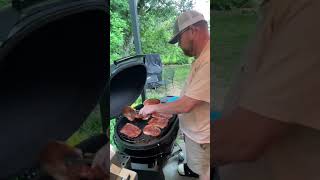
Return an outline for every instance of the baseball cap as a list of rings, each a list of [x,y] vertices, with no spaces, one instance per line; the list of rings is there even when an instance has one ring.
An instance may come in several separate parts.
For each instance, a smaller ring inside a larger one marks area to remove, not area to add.
[[[174,44],[178,42],[179,35],[183,30],[191,25],[192,25],[200,21],[205,20],[204,16],[200,13],[196,11],[192,10],[188,10],[190,11],[186,11],[179,15],[175,22],[173,29],[173,36],[169,42],[170,44]]]

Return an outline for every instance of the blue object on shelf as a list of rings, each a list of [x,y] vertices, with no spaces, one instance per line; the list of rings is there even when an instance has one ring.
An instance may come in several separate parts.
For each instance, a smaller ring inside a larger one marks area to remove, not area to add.
[[[220,118],[221,118],[222,114],[221,112],[214,111],[210,113],[210,117],[211,121],[214,121]]]
[[[167,96],[163,98],[162,97],[161,102],[165,103],[172,102],[173,102],[179,99],[181,97],[177,96]]]

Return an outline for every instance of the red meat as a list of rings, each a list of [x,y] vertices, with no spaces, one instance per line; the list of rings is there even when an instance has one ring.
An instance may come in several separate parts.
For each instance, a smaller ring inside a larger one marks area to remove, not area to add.
[[[120,130],[120,134],[121,133],[129,137],[129,138],[133,138],[138,137],[141,133],[141,129],[138,127],[130,123],[126,123],[124,127]]]
[[[143,130],[143,133],[150,136],[155,136],[155,137],[160,135],[161,131],[158,127],[151,125],[146,125]]]
[[[122,111],[124,117],[126,117],[129,121],[133,121],[135,119],[136,113],[134,109],[129,106],[125,107],[124,107]]]
[[[148,99],[144,101],[143,104],[144,106],[149,105],[159,104],[160,102],[160,100],[158,99]]]
[[[145,115],[139,114],[137,113],[135,116],[136,119],[148,120],[150,117],[149,115]]]
[[[165,119],[169,119],[174,116],[172,114],[168,114],[155,112],[153,114],[152,112],[152,117],[157,118]]]
[[[162,129],[166,127],[167,126],[169,121],[168,119],[158,118],[153,118],[147,123],[150,125],[152,125],[158,127]]]

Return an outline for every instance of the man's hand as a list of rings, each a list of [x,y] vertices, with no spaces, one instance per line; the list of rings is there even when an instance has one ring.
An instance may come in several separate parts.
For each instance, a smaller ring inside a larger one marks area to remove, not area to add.
[[[160,108],[158,108],[159,105],[157,104],[155,105],[148,105],[144,106],[141,110],[140,108],[139,114],[143,115],[144,116],[151,114],[158,111],[156,110]]]

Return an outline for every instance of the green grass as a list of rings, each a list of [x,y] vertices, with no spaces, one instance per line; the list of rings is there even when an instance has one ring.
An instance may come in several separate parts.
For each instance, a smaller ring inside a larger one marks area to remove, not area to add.
[[[222,81],[225,89],[229,87],[232,77],[234,74],[235,67],[239,64],[243,51],[246,46],[249,39],[253,33],[254,33],[257,19],[257,15],[251,14],[230,13],[224,12],[226,13],[218,13],[214,14],[214,18],[212,31],[213,55],[213,60],[217,70],[216,75],[218,80]]]
[[[67,141],[68,144],[73,145],[73,146],[90,137],[97,134],[102,133],[102,129],[100,111],[99,106],[97,106],[91,113],[87,119],[81,126]]]

